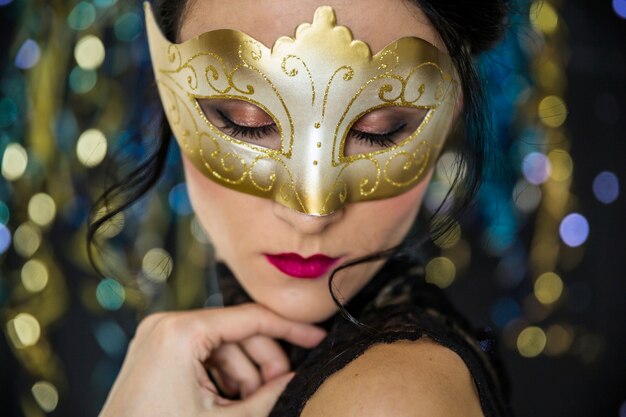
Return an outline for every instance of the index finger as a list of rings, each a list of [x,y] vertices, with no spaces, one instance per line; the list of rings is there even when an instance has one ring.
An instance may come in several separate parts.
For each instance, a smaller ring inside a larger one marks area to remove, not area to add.
[[[213,309],[206,309],[201,312],[205,317],[195,323],[201,333],[205,338],[207,345],[205,346],[211,350],[224,343],[241,341],[255,335],[264,335],[274,338],[282,339],[296,345],[307,348],[315,347],[327,334],[323,329],[313,325],[291,321],[257,304],[250,303],[236,306]]]

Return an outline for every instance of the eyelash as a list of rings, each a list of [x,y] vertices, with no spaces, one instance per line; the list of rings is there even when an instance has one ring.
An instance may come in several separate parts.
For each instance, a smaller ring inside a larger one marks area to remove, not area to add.
[[[275,124],[253,127],[239,125],[233,121],[218,109],[217,112],[221,118],[224,125],[222,129],[227,130],[230,136],[240,136],[246,138],[257,139],[261,139],[265,136],[273,133],[277,133],[277,128]],[[384,147],[388,147],[394,145],[393,136],[402,130],[407,125],[403,123],[396,128],[388,132],[380,134],[369,133],[356,130],[351,130],[352,136],[356,139],[374,145]]]
[[[255,127],[243,126],[236,123],[229,118],[221,111],[217,109],[217,112],[224,123],[223,130],[227,130],[230,136],[240,136],[244,138],[249,138],[258,140],[263,138],[263,137],[273,133],[277,133],[277,126],[273,124]]]
[[[369,133],[356,130],[351,130],[352,136],[357,140],[369,143],[369,144],[384,147],[389,147],[395,144],[393,137],[405,128],[407,124],[403,123],[397,127],[392,130],[385,133],[379,134]]]

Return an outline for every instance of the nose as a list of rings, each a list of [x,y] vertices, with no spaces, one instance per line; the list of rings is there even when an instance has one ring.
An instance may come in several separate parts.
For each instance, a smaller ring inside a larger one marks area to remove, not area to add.
[[[274,214],[279,218],[301,233],[312,235],[321,233],[332,224],[337,222],[343,217],[344,207],[330,214],[321,216],[306,214],[287,207],[274,201]]]

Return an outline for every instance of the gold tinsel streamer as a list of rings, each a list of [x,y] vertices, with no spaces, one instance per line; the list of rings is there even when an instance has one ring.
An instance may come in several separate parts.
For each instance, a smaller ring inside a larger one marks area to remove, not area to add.
[[[49,225],[30,224],[43,235],[40,246],[23,261],[35,259],[45,266],[47,273],[47,280],[42,290],[34,292],[26,289],[20,277],[20,269],[10,272],[10,279],[14,284],[10,297],[0,316],[5,333],[15,356],[34,381],[45,381],[44,385],[34,384],[33,395],[23,394],[20,400],[25,416],[40,416],[42,404],[51,411],[56,407],[56,401],[47,401],[37,397],[41,387],[54,395],[67,390],[67,381],[61,361],[54,352],[49,339],[50,330],[65,314],[68,304],[68,295],[65,278],[55,259],[51,246],[52,241],[45,238]],[[45,171],[58,173],[57,182],[45,181],[35,184],[24,179],[19,179],[13,183],[13,192],[19,199],[13,212],[15,220],[23,223],[27,221],[25,206],[32,196],[40,192],[50,194],[56,203],[72,199],[71,188],[62,185],[69,183],[69,176],[61,168],[56,157],[55,140],[52,130],[56,113],[60,107],[65,86],[65,76],[67,72],[67,56],[70,50],[62,45],[68,45],[68,32],[61,24],[66,20],[57,16],[67,14],[65,2],[56,2],[47,11],[53,12],[48,32],[38,40],[43,45],[40,60],[36,66],[26,74],[26,93],[29,106],[26,113],[31,115],[24,141],[30,156],[41,163]],[[20,322],[24,317],[31,318],[31,321]],[[31,336],[34,329],[38,329],[38,335]],[[26,21],[17,25],[26,25]],[[31,339],[24,343],[24,338]]]

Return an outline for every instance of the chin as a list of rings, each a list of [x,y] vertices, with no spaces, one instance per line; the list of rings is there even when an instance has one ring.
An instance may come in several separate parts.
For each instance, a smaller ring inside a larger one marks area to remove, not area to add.
[[[330,295],[327,284],[323,278],[314,281],[287,279],[265,263],[248,268],[237,269],[243,262],[225,262],[229,265],[235,265],[232,269],[236,277],[249,277],[261,275],[266,279],[251,280],[249,279],[237,280],[254,302],[289,320],[310,324],[322,322],[334,315],[338,310]]]
[[[257,302],[270,310],[283,317],[293,321],[312,324],[322,322],[329,318],[338,311],[337,306],[329,299],[330,304],[324,302],[322,306],[319,300],[313,300],[306,302],[303,300],[294,299],[286,300],[282,298],[271,297],[273,298],[270,300],[259,299]]]

